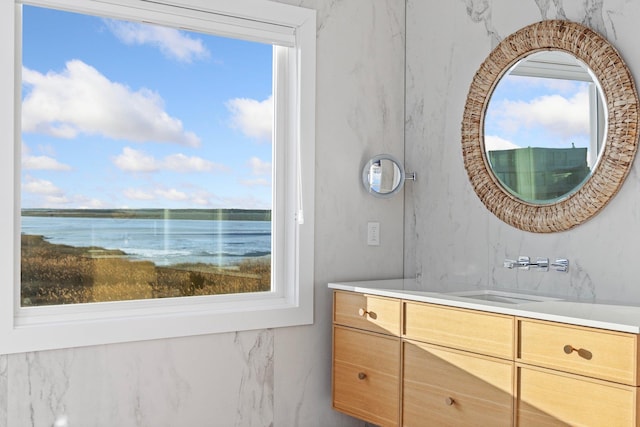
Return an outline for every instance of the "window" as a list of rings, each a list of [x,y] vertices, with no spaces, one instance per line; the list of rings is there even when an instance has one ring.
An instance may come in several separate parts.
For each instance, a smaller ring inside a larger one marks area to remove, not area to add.
[[[0,353],[311,323],[312,319],[313,269],[313,179],[315,20],[314,11],[265,1],[252,3],[218,2],[215,11],[205,2],[194,0],[162,4],[143,1],[111,2],[37,0],[1,6],[4,41],[0,50],[9,66],[0,70],[1,85],[16,98],[2,103],[0,129],[10,143],[2,147],[8,177],[1,188],[15,208],[4,211],[1,231],[12,259],[3,261],[7,280],[1,288]]]
[[[57,10],[24,4],[22,26],[21,306],[33,306],[271,291],[271,241],[273,129],[273,59],[283,49],[267,44]]]

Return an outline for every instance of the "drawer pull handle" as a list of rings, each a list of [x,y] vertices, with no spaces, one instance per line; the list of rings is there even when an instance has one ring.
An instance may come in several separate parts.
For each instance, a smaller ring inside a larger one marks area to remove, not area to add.
[[[591,360],[592,358],[592,353],[589,351],[585,349],[577,349],[570,345],[565,345],[563,349],[566,354],[570,354],[575,351],[576,352],[577,352],[579,356],[587,360]]]
[[[445,400],[446,405],[451,406],[455,403],[455,400],[451,397],[447,397]]]
[[[361,380],[362,380],[366,379],[367,375],[367,374],[363,372],[359,372],[358,374],[358,378]]]
[[[358,314],[362,317],[366,317],[367,315],[372,319],[377,319],[377,315],[375,312],[369,311],[363,308],[361,308],[358,310]]]

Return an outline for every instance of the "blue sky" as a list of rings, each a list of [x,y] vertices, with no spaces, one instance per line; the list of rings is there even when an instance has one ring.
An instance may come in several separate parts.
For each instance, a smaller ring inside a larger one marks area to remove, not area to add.
[[[500,81],[492,95],[485,118],[485,145],[488,150],[494,150],[529,147],[571,148],[573,143],[576,147],[589,147],[589,83],[579,81],[506,75]]]
[[[29,6],[23,6],[22,129],[22,208],[271,208],[272,49],[269,45]]]

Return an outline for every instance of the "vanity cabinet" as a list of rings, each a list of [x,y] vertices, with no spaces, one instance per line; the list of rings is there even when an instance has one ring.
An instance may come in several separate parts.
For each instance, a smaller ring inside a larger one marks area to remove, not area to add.
[[[403,426],[446,425],[511,426],[513,421],[513,372],[514,320],[512,316],[501,315],[414,302],[404,302],[403,361]]]
[[[406,301],[404,304],[405,324],[403,336],[407,338],[447,347],[460,349],[510,360],[513,358],[514,342],[514,317],[510,316],[424,303]]]
[[[400,300],[389,298],[385,298],[357,293],[335,291],[334,296],[334,308],[333,323],[336,324],[397,337],[400,335],[401,313],[401,304]]]
[[[638,334],[613,331],[431,303],[336,290],[334,294],[333,343],[333,405],[335,409],[380,426],[516,426],[520,427],[561,426],[640,426],[639,365],[640,351]]]
[[[640,426],[637,412],[639,407],[638,394],[638,335],[529,319],[518,319],[518,345],[516,357],[516,422],[518,426],[586,425],[595,426]]]
[[[542,368],[517,364],[517,382],[516,425],[520,427],[573,426],[638,426],[637,410],[638,406],[637,395],[637,388]]]
[[[638,386],[638,335],[570,325],[529,319],[518,319],[518,350],[516,360],[525,363],[629,385]]]
[[[403,426],[511,426],[513,410],[513,363],[509,361],[417,342],[406,340],[403,343],[403,397],[402,402]]]
[[[333,342],[333,408],[382,427],[393,427],[399,425],[400,409],[400,364],[401,344],[400,339],[401,301],[346,292],[334,292]]]

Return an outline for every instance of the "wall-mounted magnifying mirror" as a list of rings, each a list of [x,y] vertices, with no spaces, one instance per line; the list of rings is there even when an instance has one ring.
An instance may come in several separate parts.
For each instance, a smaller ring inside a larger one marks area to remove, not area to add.
[[[385,198],[392,196],[401,190],[404,184],[405,176],[405,172],[401,163],[391,155],[381,154],[370,159],[364,166],[362,172],[362,178],[363,184],[367,192],[377,197]]]

